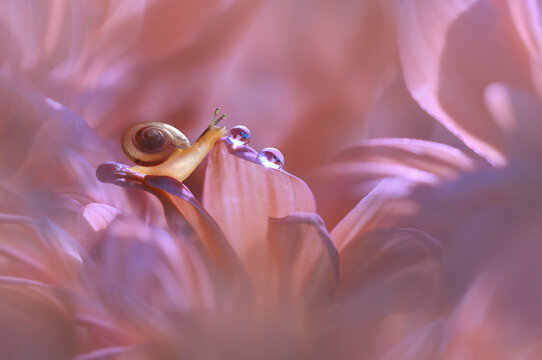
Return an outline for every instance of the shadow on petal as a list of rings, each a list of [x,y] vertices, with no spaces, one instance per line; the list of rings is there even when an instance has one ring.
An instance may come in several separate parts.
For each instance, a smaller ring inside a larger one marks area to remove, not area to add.
[[[332,299],[332,295],[338,281],[339,271],[339,255],[320,217],[316,214],[304,213],[298,213],[282,218],[270,218],[267,243],[274,260],[273,264],[275,269],[278,282],[276,292],[279,303],[298,304],[306,311],[308,307],[316,305],[324,305]]]
[[[400,228],[383,228],[360,235],[340,249],[339,285],[335,294],[336,302],[330,311],[330,320],[336,325],[354,324],[358,321],[386,315],[396,312],[410,311],[429,306],[436,298],[441,286],[443,261],[441,246],[438,240],[419,230]]]
[[[500,127],[505,135],[505,140],[504,149],[509,157],[515,161],[533,160],[538,162],[542,157],[542,147],[539,136],[542,131],[542,120],[539,115],[542,114],[542,104],[539,99],[532,94],[524,90],[497,83],[493,83],[485,89],[485,99],[487,107],[496,122]]]

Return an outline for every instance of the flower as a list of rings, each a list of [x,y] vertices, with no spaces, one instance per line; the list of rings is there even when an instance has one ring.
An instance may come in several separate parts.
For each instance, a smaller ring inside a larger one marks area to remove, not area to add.
[[[538,267],[540,208],[540,151],[538,114],[542,113],[540,75],[540,4],[535,0],[462,0],[454,2],[427,0],[341,2],[311,1],[309,13],[303,2],[247,1],[205,1],[195,5],[168,0],[23,2],[11,0],[0,11],[0,63],[0,320],[2,357],[69,359],[269,358],[376,359],[537,358],[540,352]],[[201,125],[197,119],[218,103],[252,130],[254,147],[277,146],[286,154],[286,171],[262,167],[252,147],[232,147],[218,127],[163,165],[149,168],[125,166],[117,140],[125,128],[138,121],[160,120],[174,124],[191,138]]]

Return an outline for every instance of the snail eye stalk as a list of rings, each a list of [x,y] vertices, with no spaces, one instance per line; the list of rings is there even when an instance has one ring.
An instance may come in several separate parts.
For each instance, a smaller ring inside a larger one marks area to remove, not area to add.
[[[147,175],[159,175],[172,177],[182,182],[191,174],[207,155],[217,140],[226,135],[226,128],[217,126],[220,121],[226,118],[225,114],[218,117],[219,109],[216,110],[208,126],[198,138],[192,146],[185,135],[173,126],[159,122],[146,122],[133,125],[123,133],[121,140],[123,150],[127,157],[136,164],[131,170]]]

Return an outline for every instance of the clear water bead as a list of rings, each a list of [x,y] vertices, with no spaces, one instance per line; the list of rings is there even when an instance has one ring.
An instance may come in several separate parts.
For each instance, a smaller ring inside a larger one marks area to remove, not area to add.
[[[248,144],[250,140],[251,136],[250,130],[247,127],[240,125],[232,127],[229,131],[228,136],[228,137],[232,142],[234,146],[243,146]]]
[[[274,148],[269,147],[261,150],[258,155],[258,162],[266,167],[277,169],[281,169],[284,165],[284,157],[279,150]]]

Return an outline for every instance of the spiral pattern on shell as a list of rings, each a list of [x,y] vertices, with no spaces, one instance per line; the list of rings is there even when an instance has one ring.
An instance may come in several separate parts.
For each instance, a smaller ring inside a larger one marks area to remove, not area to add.
[[[131,126],[124,131],[121,138],[121,142],[124,153],[130,160],[139,165],[144,166],[155,166],[167,160],[176,149],[182,149],[190,146],[189,141],[185,135],[173,126],[159,122],[142,122]]]

